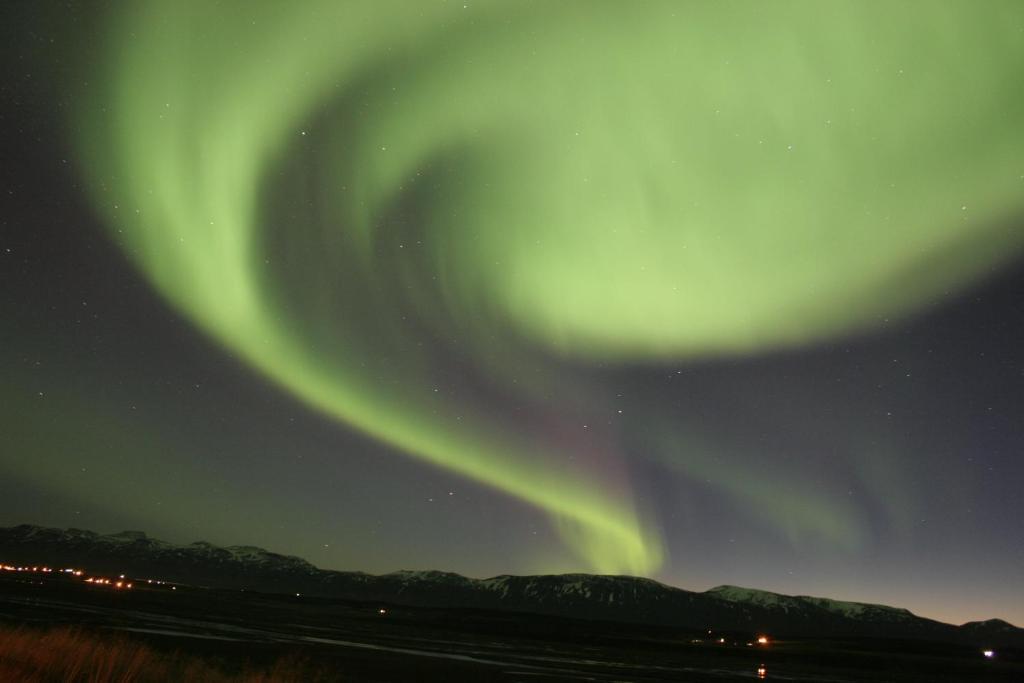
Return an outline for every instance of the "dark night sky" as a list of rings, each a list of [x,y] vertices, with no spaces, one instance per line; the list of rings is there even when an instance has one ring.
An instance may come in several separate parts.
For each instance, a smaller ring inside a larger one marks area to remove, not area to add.
[[[0,525],[31,523],[109,532],[132,528],[169,541],[258,545],[327,567],[371,571],[435,568],[476,576],[577,571],[641,574],[693,590],[724,584],[891,604],[950,622],[999,617],[1024,625],[1024,343],[1024,134],[1024,97],[1012,86],[1024,71],[1024,11],[1010,2],[981,17],[966,3],[908,5],[879,22],[871,5],[786,4],[752,19],[731,2],[715,10],[677,3],[645,5],[652,17],[620,17],[621,6],[529,3],[309,3],[308,15],[281,17],[275,3],[232,3],[213,9],[173,1],[119,16],[84,4],[8,3],[0,12],[5,74],[0,79]],[[760,70],[767,62],[775,79],[766,91]]]

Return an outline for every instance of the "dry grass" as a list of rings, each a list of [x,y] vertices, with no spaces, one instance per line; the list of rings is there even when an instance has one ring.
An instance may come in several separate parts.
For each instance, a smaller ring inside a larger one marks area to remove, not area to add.
[[[187,681],[199,683],[254,683],[324,681],[337,680],[335,676],[297,657],[291,656],[282,658],[268,668],[246,666],[235,674],[207,660],[178,652],[166,653],[121,636],[66,627],[43,630],[18,627],[0,629],[0,681],[21,681],[27,683],[73,682],[78,683],[144,683],[164,681]]]

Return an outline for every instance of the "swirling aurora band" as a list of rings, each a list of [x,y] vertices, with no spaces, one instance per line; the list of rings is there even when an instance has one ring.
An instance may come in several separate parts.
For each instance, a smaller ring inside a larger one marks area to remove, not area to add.
[[[119,244],[169,303],[229,350],[306,403],[417,457],[494,487],[550,512],[566,542],[595,570],[651,573],[663,561],[660,536],[625,484],[627,459],[610,453],[569,466],[549,435],[475,405],[474,395],[531,396],[542,382],[515,382],[527,368],[613,363],[659,363],[807,345],[869,328],[880,319],[921,310],[940,291],[967,284],[1015,253],[1023,238],[1005,222],[1022,208],[1024,94],[1004,85],[1023,72],[1019,3],[993,3],[982,12],[970,3],[550,3],[330,2],[151,2],[117,10],[73,121],[93,195]],[[477,389],[440,399],[433,375],[436,362],[457,363]],[[551,383],[574,376],[553,368]]]

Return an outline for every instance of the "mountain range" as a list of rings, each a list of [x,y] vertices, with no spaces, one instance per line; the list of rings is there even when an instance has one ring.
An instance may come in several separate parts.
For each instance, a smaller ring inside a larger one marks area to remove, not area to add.
[[[724,585],[702,592],[687,591],[645,578],[582,574],[521,576],[503,575],[479,580],[443,571],[400,571],[382,575],[321,569],[302,559],[250,546],[221,547],[203,542],[179,545],[154,539],[137,530],[105,535],[84,530],[46,528],[27,524],[0,529],[0,564],[46,564],[57,567],[79,567],[95,574],[119,574],[214,588],[251,590],[424,607],[467,608],[510,611],[747,634],[767,633],[775,637],[886,638],[926,639],[983,647],[1024,647],[1024,630],[997,619],[953,625],[921,617],[901,608],[804,596],[789,596],[761,590]]]

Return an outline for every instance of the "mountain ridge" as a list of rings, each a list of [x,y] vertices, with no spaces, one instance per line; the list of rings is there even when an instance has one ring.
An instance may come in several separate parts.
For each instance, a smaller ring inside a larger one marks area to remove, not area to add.
[[[724,584],[701,592],[670,586],[648,578],[591,574],[505,575],[477,579],[439,570],[402,570],[380,575],[318,568],[302,558],[246,545],[220,547],[203,541],[180,545],[152,538],[140,530],[103,535],[77,528],[59,529],[25,524],[0,528],[0,561],[8,563],[42,563],[81,566],[91,571],[124,573],[214,588],[241,589],[418,606],[489,609],[670,626],[693,629],[795,636],[844,637],[878,637],[943,640],[987,647],[1024,647],[1024,630],[997,618],[955,626],[918,616],[903,608],[809,596],[795,596]]]

